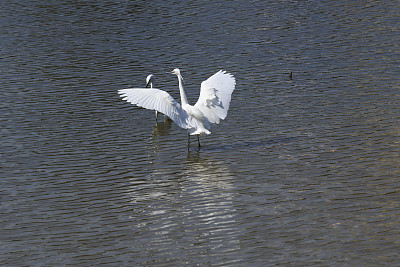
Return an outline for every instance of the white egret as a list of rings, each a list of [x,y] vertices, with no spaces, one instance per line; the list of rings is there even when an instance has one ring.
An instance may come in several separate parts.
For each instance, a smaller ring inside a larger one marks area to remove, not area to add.
[[[210,77],[201,83],[200,95],[195,105],[190,105],[186,97],[183,87],[183,79],[179,69],[175,69],[171,72],[176,75],[177,74],[181,100],[181,105],[177,102],[165,91],[153,88],[149,89],[138,88],[122,89],[118,91],[123,99],[131,103],[144,108],[158,111],[164,114],[174,121],[179,126],[188,131],[188,144],[190,144],[190,135],[197,135],[199,148],[200,146],[199,135],[206,134],[210,134],[210,123],[214,123],[219,124],[220,120],[226,118],[231,99],[231,95],[235,88],[236,82],[234,76],[221,70]]]
[[[150,85],[151,90],[153,88],[154,84],[155,78],[153,74],[151,74],[147,76],[146,79],[146,87],[147,89]],[[155,110],[155,113],[156,123],[158,119],[158,112],[159,111]]]
[[[146,87],[147,89],[150,85],[150,88],[153,88],[154,84],[155,78],[153,74],[151,74],[147,76],[146,79]]]

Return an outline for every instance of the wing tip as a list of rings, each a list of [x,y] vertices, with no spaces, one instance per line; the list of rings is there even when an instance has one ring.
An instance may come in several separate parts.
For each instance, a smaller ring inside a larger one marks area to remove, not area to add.
[[[232,79],[233,79],[233,84],[236,85],[236,79],[233,74],[230,73],[224,70],[220,70],[220,71],[216,73],[220,74],[225,75]]]
[[[227,75],[233,78],[234,78],[234,75],[229,72],[228,72],[225,70],[221,70],[223,69],[219,70],[216,74],[220,74]]]

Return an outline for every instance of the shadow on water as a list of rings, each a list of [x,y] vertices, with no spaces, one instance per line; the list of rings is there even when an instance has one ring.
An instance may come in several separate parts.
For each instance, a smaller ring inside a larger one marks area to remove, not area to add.
[[[189,153],[205,151],[218,152],[229,150],[237,150],[251,148],[260,148],[267,147],[272,145],[281,144],[285,144],[298,141],[302,138],[298,136],[295,137],[279,137],[272,139],[266,139],[254,141],[239,142],[231,144],[222,145],[218,145],[204,146],[199,147],[196,145],[191,146],[189,150]]]
[[[155,126],[153,127],[153,131],[152,133],[154,138],[158,138],[159,136],[163,136],[168,135],[172,126],[172,120],[165,118],[164,120],[160,122],[156,122]]]

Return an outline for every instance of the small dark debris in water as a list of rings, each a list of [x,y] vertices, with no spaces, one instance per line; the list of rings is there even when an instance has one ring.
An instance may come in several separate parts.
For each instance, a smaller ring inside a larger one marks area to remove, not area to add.
[[[292,80],[292,72],[290,72],[289,75],[289,80]]]

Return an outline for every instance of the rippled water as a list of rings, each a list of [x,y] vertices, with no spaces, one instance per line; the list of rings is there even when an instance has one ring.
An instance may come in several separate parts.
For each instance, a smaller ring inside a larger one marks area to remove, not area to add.
[[[1,28],[0,161],[1,170],[0,189],[0,265],[5,266],[23,265],[32,266],[78,265],[83,266],[260,266],[271,265],[296,266],[394,266],[399,264],[400,238],[400,178],[399,4],[395,1],[281,1],[117,1],[35,1],[1,2]],[[145,77],[152,72],[158,85],[179,100],[177,78],[167,73],[177,66],[182,71],[189,100],[193,103],[198,96],[200,82],[222,68],[236,76],[237,84],[227,119],[212,130],[213,134],[202,138],[201,150],[193,145],[187,152],[185,132],[176,125],[161,121],[156,125],[153,112],[137,108],[121,100],[117,94],[117,89],[145,85]]]

